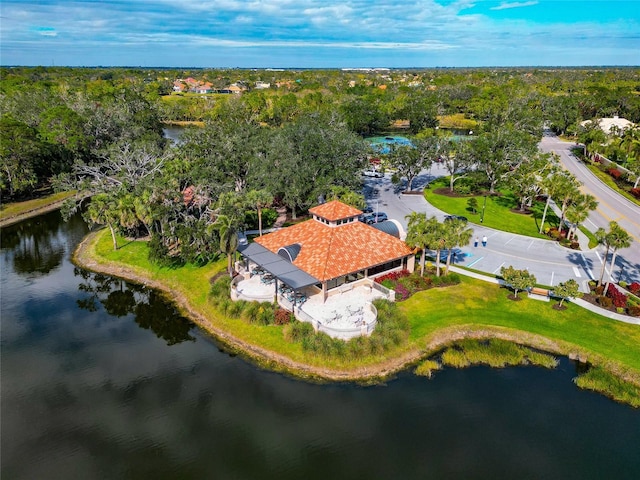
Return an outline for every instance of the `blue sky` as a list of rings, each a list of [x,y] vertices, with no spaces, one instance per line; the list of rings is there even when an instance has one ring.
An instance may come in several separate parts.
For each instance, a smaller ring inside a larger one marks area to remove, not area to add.
[[[416,0],[127,0],[2,0],[0,4],[0,61],[2,65],[225,67],[446,67],[546,65],[640,65],[640,0],[583,1],[579,0]]]

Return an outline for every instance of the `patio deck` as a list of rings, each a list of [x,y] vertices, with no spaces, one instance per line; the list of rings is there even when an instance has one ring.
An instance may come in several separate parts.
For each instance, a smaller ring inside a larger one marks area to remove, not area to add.
[[[329,296],[324,302],[322,293],[317,288],[309,287],[302,290],[307,299],[303,304],[296,306],[294,313],[299,320],[311,323],[316,330],[326,333],[332,337],[346,340],[359,336],[372,334],[377,322],[377,311],[372,304],[373,300],[380,298],[387,298],[385,294],[375,288],[371,288],[370,283],[361,281],[353,285],[344,285],[329,292]],[[275,288],[274,284],[267,285],[262,282],[260,275],[254,275],[250,278],[239,277],[234,282],[231,296],[233,300],[240,300],[267,302],[272,302],[275,294]],[[294,307],[283,295],[277,294],[277,300],[280,305],[291,311]]]

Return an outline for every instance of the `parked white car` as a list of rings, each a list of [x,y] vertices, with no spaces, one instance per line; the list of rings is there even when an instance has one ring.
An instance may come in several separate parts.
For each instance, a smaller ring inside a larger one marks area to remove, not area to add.
[[[385,175],[381,172],[374,170],[365,170],[364,172],[363,170],[363,175],[369,177],[381,178]]]

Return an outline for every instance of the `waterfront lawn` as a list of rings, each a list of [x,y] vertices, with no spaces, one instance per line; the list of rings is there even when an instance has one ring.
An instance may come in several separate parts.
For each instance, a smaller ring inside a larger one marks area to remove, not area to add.
[[[187,305],[198,314],[200,322],[206,330],[208,324],[244,342],[260,347],[297,362],[330,370],[345,370],[356,371],[361,367],[384,366],[385,362],[412,353],[429,353],[428,345],[437,337],[445,344],[447,335],[461,339],[461,333],[472,333],[482,330],[490,336],[503,334],[524,344],[531,344],[531,333],[546,338],[552,351],[561,353],[580,352],[587,355],[590,361],[601,364],[613,361],[616,369],[631,370],[636,379],[640,376],[640,327],[608,319],[570,303],[565,311],[554,311],[551,302],[547,304],[525,298],[517,303],[507,299],[508,292],[493,284],[465,277],[460,285],[423,291],[398,304],[400,311],[406,315],[412,327],[408,342],[379,355],[372,354],[362,358],[337,358],[306,352],[300,344],[287,341],[284,337],[282,327],[253,325],[241,320],[225,317],[209,302],[210,278],[224,270],[226,259],[201,267],[189,265],[178,268],[161,267],[153,264],[147,259],[147,245],[143,242],[130,242],[120,239],[122,247],[114,252],[109,233],[106,229],[97,235],[90,248],[86,250],[84,260],[92,260],[115,267],[115,272],[122,267],[129,269],[139,276],[162,284],[182,308]],[[537,341],[535,346],[544,350],[544,345]],[[270,367],[281,368],[278,364]]]
[[[612,320],[593,313],[574,304],[568,304],[567,310],[559,311],[552,308],[554,302],[544,303],[524,297],[522,301],[514,302],[507,299],[508,291],[496,285],[467,277],[463,277],[462,286],[420,292],[399,304],[408,317],[411,325],[411,341],[424,342],[441,329],[451,327],[474,330],[496,327],[509,329],[517,338],[520,332],[525,345],[527,333],[539,335],[559,344],[562,353],[580,351],[594,354],[601,360],[611,360],[621,365],[628,366],[640,374],[640,326]]]
[[[545,235],[539,233],[544,206],[544,202],[535,202],[532,208],[533,214],[521,214],[512,212],[511,209],[517,207],[516,198],[509,192],[503,192],[502,196],[487,196],[483,225],[499,230],[539,238],[550,238]],[[424,194],[426,200],[435,207],[449,214],[466,216],[473,223],[480,224],[481,214],[484,203],[484,198],[481,194],[475,196],[478,206],[476,215],[468,210],[467,201],[474,196],[452,197],[435,193],[434,190],[444,187],[448,187],[449,183],[448,176],[434,180],[430,184],[429,189],[425,189]],[[544,227],[558,226],[559,219],[549,207]]]
[[[39,209],[64,200],[69,197],[75,194],[75,190],[70,192],[62,192],[31,200],[9,203],[0,205],[0,220],[17,216]]]

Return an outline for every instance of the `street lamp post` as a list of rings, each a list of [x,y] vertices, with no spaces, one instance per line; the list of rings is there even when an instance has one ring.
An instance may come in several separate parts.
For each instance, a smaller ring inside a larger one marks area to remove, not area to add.
[[[488,196],[484,195],[484,200],[481,217],[480,222],[481,223],[483,223],[485,211],[486,205],[487,197]]]

